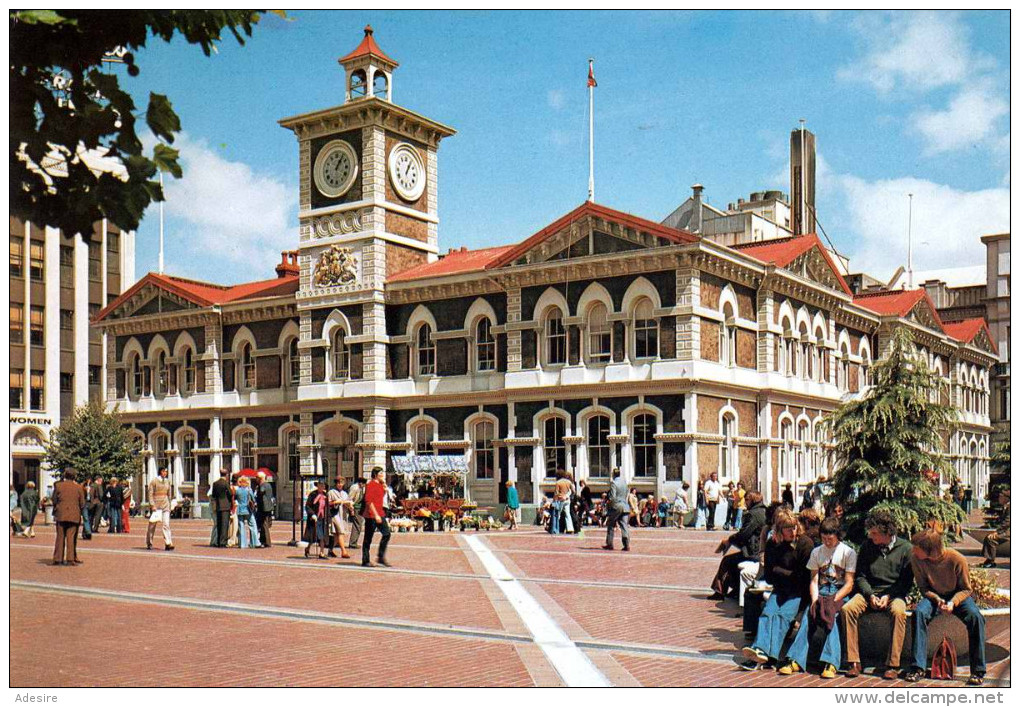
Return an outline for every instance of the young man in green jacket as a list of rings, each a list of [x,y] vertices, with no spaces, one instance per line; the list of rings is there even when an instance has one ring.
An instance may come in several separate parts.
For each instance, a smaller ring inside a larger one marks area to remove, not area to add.
[[[866,612],[888,612],[892,620],[892,634],[885,667],[875,671],[886,680],[898,679],[901,654],[906,630],[906,598],[914,583],[910,559],[912,546],[908,540],[897,536],[897,524],[890,512],[878,510],[871,513],[865,521],[868,538],[863,544],[857,560],[855,583],[856,594],[842,607],[845,626],[848,669],[846,677],[858,677],[861,672],[859,652],[859,619]]]

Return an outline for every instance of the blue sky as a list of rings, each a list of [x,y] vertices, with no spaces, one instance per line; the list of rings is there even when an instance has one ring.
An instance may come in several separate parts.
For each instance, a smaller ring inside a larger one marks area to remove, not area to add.
[[[764,188],[788,190],[788,140],[800,117],[817,136],[820,158],[818,213],[825,230],[856,268],[886,276],[905,260],[907,192],[914,192],[915,268],[919,270],[981,264],[980,234],[1009,230],[1009,16],[1007,12],[937,13],[660,12],[625,13],[421,12],[290,12],[291,22],[267,16],[243,48],[230,38],[209,58],[185,42],[153,43],[137,55],[141,76],[124,80],[143,106],[148,90],[168,94],[182,120],[185,178],[168,186],[166,268],[170,273],[227,283],[269,277],[280,250],[297,245],[297,144],[292,134],[276,125],[280,118],[342,103],[344,78],[336,60],[359,44],[365,23],[372,23],[380,47],[401,64],[394,77],[394,101],[459,130],[440,145],[440,247],[479,246],[518,242],[585,200],[587,185],[586,69],[588,56],[596,61],[596,202],[659,221],[689,195],[691,183],[704,183],[708,200],[718,207]],[[159,210],[152,206],[137,233],[137,273],[155,269]]]

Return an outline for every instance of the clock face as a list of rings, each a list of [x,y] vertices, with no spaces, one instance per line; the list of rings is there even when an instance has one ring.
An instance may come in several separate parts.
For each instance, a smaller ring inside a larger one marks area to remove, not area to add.
[[[389,172],[391,181],[398,195],[406,201],[417,201],[423,193],[426,183],[426,177],[424,164],[417,150],[407,143],[403,143],[392,149],[389,160]]]
[[[350,188],[357,177],[358,165],[357,157],[353,149],[346,141],[336,140],[325,145],[319,152],[315,162],[314,171],[314,179],[316,187],[323,196],[334,198],[344,195]]]

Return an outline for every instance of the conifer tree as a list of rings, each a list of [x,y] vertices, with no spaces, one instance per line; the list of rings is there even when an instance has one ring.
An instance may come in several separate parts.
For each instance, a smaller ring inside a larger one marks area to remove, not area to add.
[[[898,327],[893,334],[888,355],[873,366],[873,385],[863,396],[843,404],[826,419],[835,449],[832,494],[844,507],[844,524],[849,540],[859,543],[865,538],[864,520],[872,509],[889,510],[897,520],[901,533],[907,537],[933,520],[951,530],[963,522],[964,516],[958,505],[944,498],[939,485],[940,478],[949,484],[956,476],[954,468],[941,453],[957,418],[957,410],[942,402],[943,381],[916,352],[912,335],[906,327]]]
[[[46,446],[45,463],[52,473],[59,475],[64,469],[73,468],[78,472],[77,481],[81,481],[101,476],[106,480],[114,477],[125,481],[141,470],[141,454],[137,442],[133,440],[115,412],[107,412],[101,403],[94,402],[79,407],[52,432]]]

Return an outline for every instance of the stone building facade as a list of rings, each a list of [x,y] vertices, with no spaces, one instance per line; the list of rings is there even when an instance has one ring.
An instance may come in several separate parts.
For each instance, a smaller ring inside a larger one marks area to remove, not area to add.
[[[815,234],[730,246],[588,201],[515,245],[438,253],[438,145],[454,131],[392,103],[392,62],[367,30],[363,44],[341,60],[348,82],[345,104],[280,121],[297,136],[300,170],[300,238],[295,251],[284,254],[274,279],[227,287],[150,273],[96,317],[109,336],[107,393],[144,444],[148,475],[165,464],[198,501],[219,474],[262,465],[278,473],[281,505],[289,508],[301,477],[342,475],[351,478],[401,455],[457,456],[467,462],[466,494],[483,506],[501,503],[507,479],[516,480],[523,503],[533,503],[552,488],[556,469],[569,469],[599,492],[616,466],[639,491],[669,496],[685,480],[693,486],[713,472],[777,498],[786,482],[798,487],[829,471],[821,416],[867,387],[870,367],[900,325],[914,329],[919,352],[944,372],[947,394],[967,408],[949,450],[979,490],[987,475],[988,373],[996,354],[985,329],[963,341],[946,332],[923,290],[854,297]]]

